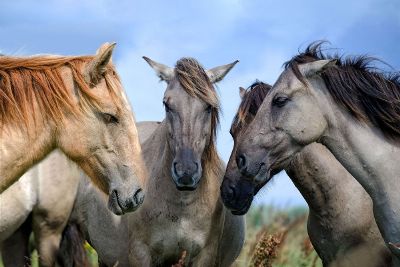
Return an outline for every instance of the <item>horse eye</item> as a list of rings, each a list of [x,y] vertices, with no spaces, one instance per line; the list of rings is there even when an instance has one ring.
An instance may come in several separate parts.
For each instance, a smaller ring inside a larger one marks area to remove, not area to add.
[[[207,112],[210,113],[211,113],[212,109],[212,106],[210,105],[208,105],[206,109]]]
[[[273,106],[282,107],[288,102],[289,98],[285,96],[279,96],[275,98],[274,97],[273,103],[272,101]]]
[[[119,123],[119,121],[117,117],[111,114],[107,113],[104,113],[102,114],[104,119],[106,123],[115,123],[113,124]]]

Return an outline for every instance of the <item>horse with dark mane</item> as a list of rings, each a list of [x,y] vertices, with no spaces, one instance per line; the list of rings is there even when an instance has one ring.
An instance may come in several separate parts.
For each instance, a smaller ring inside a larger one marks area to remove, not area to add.
[[[372,199],[374,215],[382,236],[393,253],[400,258],[400,166],[397,161],[400,157],[400,83],[398,74],[388,75],[376,67],[372,58],[360,56],[352,57],[327,56],[321,48],[321,43],[313,43],[304,52],[294,57],[287,63],[284,71],[267,96],[255,118],[244,134],[249,137],[238,144],[237,161],[242,175],[263,182],[270,179],[272,171],[278,166],[287,162],[306,145],[315,142],[325,145],[335,157],[364,188]]]
[[[354,265],[371,266],[387,266],[387,262],[391,260],[390,253],[385,245],[374,220],[373,216],[371,199],[361,186],[343,167],[323,145],[316,143],[312,143],[303,148],[289,163],[274,171],[278,172],[283,168],[287,173],[306,201],[309,208],[309,214],[307,228],[310,239],[315,249],[322,260],[324,266],[345,261]],[[232,124],[230,132],[234,139],[235,144],[230,161],[228,162],[223,184],[221,188],[221,194],[225,205],[235,213],[245,212],[240,207],[247,208],[246,202],[241,202],[240,198],[233,198],[232,185],[246,182],[236,165],[235,158],[236,147],[243,137],[243,133],[254,118],[266,95],[271,89],[270,85],[260,82],[255,82],[247,90],[242,88],[240,92],[242,100]],[[364,257],[366,264],[361,263],[355,252],[361,250],[368,251],[368,257]]]

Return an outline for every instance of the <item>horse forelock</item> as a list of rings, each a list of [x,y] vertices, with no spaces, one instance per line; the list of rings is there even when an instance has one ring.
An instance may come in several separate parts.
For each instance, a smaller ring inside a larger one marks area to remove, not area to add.
[[[195,58],[183,58],[176,62],[175,70],[176,76],[183,89],[190,95],[199,99],[212,106],[211,119],[211,133],[210,140],[203,154],[203,160],[213,162],[220,160],[215,146],[216,133],[219,123],[219,119],[220,105],[218,95],[205,70]]]
[[[23,57],[23,58],[4,56],[0,57],[0,120],[2,128],[5,124],[12,124],[25,125],[27,129],[31,124],[31,120],[37,115],[52,120],[55,124],[59,124],[64,121],[66,113],[71,113],[78,117],[89,111],[92,108],[100,108],[101,99],[95,95],[89,85],[85,80],[84,74],[82,70],[84,65],[95,57],[91,56],[76,56],[72,57],[64,56],[55,56],[47,55],[43,56]],[[121,91],[119,79],[114,70],[113,64],[109,64],[104,77],[111,97],[119,108],[122,105],[120,91]],[[77,86],[78,90],[75,91],[78,96],[73,96],[73,90],[67,87],[62,76],[63,67],[69,67],[72,73],[73,81]],[[76,99],[80,101],[76,105]]]
[[[329,93],[336,102],[353,117],[357,120],[374,126],[380,129],[388,140],[400,140],[400,72],[387,73],[380,69],[374,64],[377,62],[385,63],[373,57],[363,55],[355,56],[345,56],[337,54],[330,55],[324,52],[322,45],[326,42],[318,41],[310,44],[304,51],[300,53],[284,64],[286,70],[291,69],[296,77],[304,84],[306,78],[300,72],[299,65],[319,60],[332,59],[336,59],[336,65],[327,68],[319,74],[324,82]]]
[[[257,80],[253,84],[248,87],[245,92],[236,114],[233,120],[232,125],[232,129],[234,133],[241,129],[247,118],[250,114],[255,116],[265,97],[271,88],[272,86]]]

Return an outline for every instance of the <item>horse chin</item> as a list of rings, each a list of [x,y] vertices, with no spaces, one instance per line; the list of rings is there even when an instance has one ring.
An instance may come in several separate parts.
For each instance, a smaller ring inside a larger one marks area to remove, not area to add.
[[[112,195],[109,195],[108,203],[108,207],[114,214],[119,215],[123,215],[124,213],[124,212],[118,200],[118,196],[114,195],[114,193],[110,194]]]
[[[246,200],[244,204],[240,208],[236,209],[231,209],[231,213],[234,215],[243,215],[247,213],[251,206],[252,201],[253,199],[253,195],[252,197]]]
[[[177,190],[182,191],[195,191],[197,189],[199,182],[198,180],[197,182],[192,185],[186,185],[178,184],[176,181],[175,183]]]
[[[197,189],[197,185],[195,186],[180,186],[176,185],[177,190],[182,191],[193,191]]]

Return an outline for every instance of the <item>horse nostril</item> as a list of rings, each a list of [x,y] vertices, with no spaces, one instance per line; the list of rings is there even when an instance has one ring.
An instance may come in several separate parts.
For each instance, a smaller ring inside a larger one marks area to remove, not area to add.
[[[230,184],[227,188],[226,195],[229,200],[231,200],[235,198],[235,188],[231,185]]]
[[[236,162],[237,160],[237,165],[240,170],[241,170],[245,169],[247,165],[247,161],[246,156],[245,154],[242,154],[238,156]]]
[[[173,175],[178,176],[179,176],[178,173],[177,166],[177,162],[173,162],[172,167]]]
[[[114,188],[111,192],[110,197],[116,201],[117,204],[118,202],[118,205],[121,205],[120,200],[118,195],[118,191],[115,189]]]
[[[199,169],[199,164],[196,162],[194,162],[195,167],[195,171],[196,173]]]
[[[144,193],[142,189],[140,188],[135,192],[134,196],[134,200],[136,203],[136,205],[139,205],[143,203],[144,199]]]

